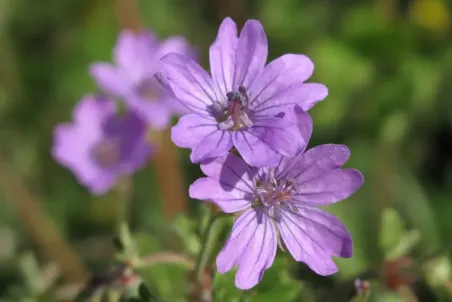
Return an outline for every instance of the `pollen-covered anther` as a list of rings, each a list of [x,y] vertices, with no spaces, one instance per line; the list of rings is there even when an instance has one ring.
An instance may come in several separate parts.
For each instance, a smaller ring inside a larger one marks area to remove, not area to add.
[[[276,180],[273,169],[270,169],[267,174],[264,181],[259,181],[255,192],[257,196],[258,196],[262,206],[267,209],[267,212],[270,217],[276,220],[280,219],[280,206],[287,206],[293,213],[297,212],[296,207],[291,203],[292,199],[296,192],[295,181],[286,179]]]
[[[224,130],[239,130],[245,127],[251,127],[253,123],[252,122],[247,113],[249,102],[249,97],[246,88],[242,86],[240,86],[237,91],[231,91],[226,94],[227,100],[227,107],[224,111],[224,115],[225,119],[219,123],[219,129]]]

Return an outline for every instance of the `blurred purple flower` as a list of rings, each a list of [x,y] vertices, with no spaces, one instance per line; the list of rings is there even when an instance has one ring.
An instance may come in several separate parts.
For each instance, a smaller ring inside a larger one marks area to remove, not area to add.
[[[190,197],[198,199],[211,201],[227,213],[238,213],[230,236],[217,258],[217,268],[220,273],[225,273],[238,264],[235,285],[241,289],[249,289],[256,285],[261,279],[265,270],[271,266],[275,258],[277,245],[288,250],[296,261],[305,262],[316,274],[329,275],[338,271],[330,256],[337,256],[347,258],[352,256],[352,239],[347,229],[336,217],[316,207],[331,204],[346,198],[356,192],[363,182],[363,175],[355,169],[340,169],[348,159],[350,154],[348,147],[342,145],[326,144],[299,153],[295,158],[282,158],[276,168],[263,168],[259,169],[250,167],[240,158],[232,154],[203,163],[201,167],[207,177],[199,179],[190,186]],[[309,140],[312,123],[308,115],[300,109],[296,113],[304,127],[301,132],[305,139]]]
[[[296,104],[307,110],[327,96],[328,92],[324,85],[315,83],[304,83],[313,73],[314,65],[307,56],[296,54],[286,54],[266,65],[268,46],[267,39],[262,25],[256,20],[247,20],[238,38],[236,25],[230,18],[226,18],[220,26],[217,38],[210,48],[210,64],[212,77],[194,61],[179,54],[170,54],[163,57],[162,61],[169,84],[175,95],[192,113],[181,117],[178,124],[172,128],[172,139],[177,146],[192,149],[191,158],[192,162],[199,162],[205,159],[225,155],[234,145],[246,162],[252,166],[275,166],[278,162],[279,154],[292,157],[305,145],[293,122],[274,116]]]
[[[58,125],[54,130],[54,139],[52,151],[53,157],[62,165],[70,169],[75,175],[79,183],[89,188],[92,193],[98,195],[105,193],[115,184],[121,174],[131,174],[146,164],[152,149],[145,139],[147,129],[144,120],[132,111],[121,116],[117,115],[116,103],[104,96],[87,96],[76,105],[73,114],[73,123],[66,123]]]
[[[171,37],[161,42],[150,32],[146,31],[137,33],[125,29],[120,35],[114,50],[114,64],[98,62],[91,65],[90,72],[100,88],[105,92],[111,95],[123,98],[129,107],[144,116],[151,127],[160,130],[167,127],[173,114],[179,115],[185,113],[186,109],[176,100],[164,79],[155,77],[161,70],[160,58],[169,53],[179,53],[193,57],[194,53],[185,39],[181,37]]]

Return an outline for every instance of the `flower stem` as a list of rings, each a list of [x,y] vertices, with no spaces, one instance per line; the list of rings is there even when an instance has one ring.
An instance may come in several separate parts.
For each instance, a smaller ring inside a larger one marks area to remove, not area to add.
[[[196,261],[195,270],[196,277],[198,282],[202,282],[205,267],[212,253],[212,251],[215,245],[215,241],[214,240],[216,236],[214,236],[218,229],[217,226],[218,219],[221,215],[212,213],[208,220],[207,225],[202,235],[202,241],[200,250]]]

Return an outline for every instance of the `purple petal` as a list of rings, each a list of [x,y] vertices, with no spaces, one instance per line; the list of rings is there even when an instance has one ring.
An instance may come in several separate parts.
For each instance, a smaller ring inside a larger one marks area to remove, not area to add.
[[[89,136],[84,132],[82,128],[73,125],[63,124],[56,127],[54,133],[54,139],[52,151],[52,155],[59,163],[72,171],[79,183],[85,186],[95,195],[101,195],[107,192],[117,181],[117,174],[113,171],[106,171],[101,169],[91,161],[89,152],[95,141],[94,135]]]
[[[156,58],[161,58],[166,55],[170,53],[178,53],[194,59],[195,55],[193,50],[188,42],[184,37],[176,36],[172,36],[161,42],[157,49],[156,53],[155,54]]]
[[[254,186],[251,168],[240,158],[231,153],[226,156],[218,157],[202,163],[201,165],[201,169],[205,175],[221,183],[225,187],[234,187],[242,191],[249,193],[254,193]]]
[[[294,92],[295,95],[299,95],[299,100],[298,104],[303,108],[303,110],[307,111],[313,107],[317,103],[322,100],[326,98],[328,94],[328,90],[326,86],[322,84],[316,83],[306,83],[302,84],[296,92]]]
[[[115,62],[121,69],[127,73],[127,77],[134,83],[138,83],[144,79],[153,75],[157,71],[155,67],[154,61],[159,60],[154,55],[157,45],[156,37],[151,33],[147,31],[142,31],[138,33],[129,30],[125,30],[121,32],[114,50],[114,56]]]
[[[267,59],[268,49],[268,44],[264,29],[259,21],[255,20],[248,20],[245,24],[240,34],[237,46],[235,71],[233,89],[238,89],[239,86],[243,86],[248,89],[254,81],[259,77],[263,70]]]
[[[334,262],[332,261],[331,256],[338,256],[348,258],[352,256],[353,245],[351,235],[343,224],[335,217],[319,209],[312,207],[305,207],[297,206],[297,212],[288,209],[281,211],[282,217],[278,224],[278,229],[284,243],[287,248],[295,260],[306,263],[312,270],[321,275],[330,275],[335,273],[338,269]]]
[[[121,132],[121,157],[119,165],[121,171],[130,174],[142,167],[147,163],[152,149],[146,139],[147,126],[144,120],[136,113],[130,110],[126,115],[122,117],[120,130]]]
[[[218,129],[208,134],[193,148],[191,153],[190,158],[193,163],[198,163],[206,159],[211,158],[222,156],[226,155],[233,146],[233,143],[230,131],[222,131]]]
[[[204,70],[194,61],[179,54],[173,53],[166,55],[161,59],[168,82],[173,92],[180,102],[189,109],[203,115],[210,115],[210,108],[218,99],[211,79],[205,70]]]
[[[240,216],[234,224],[231,234],[225,245],[216,258],[217,268],[220,273],[225,273],[237,265],[239,265],[235,281],[236,286],[240,289],[249,289],[253,287],[262,279],[264,271],[272,265],[276,254],[277,244],[277,239],[275,229],[269,217],[257,212],[253,209],[250,209]]]
[[[211,201],[219,207],[226,213],[234,213],[250,207],[254,199],[254,195],[226,183],[220,183],[219,181],[209,178],[200,178],[191,185],[189,189],[189,194],[191,198],[195,199]]]
[[[314,147],[308,150],[304,153],[297,155],[294,159],[295,164],[290,173],[290,177],[297,180],[298,183],[303,183],[322,176],[340,167],[346,163],[350,155],[350,152],[347,146],[343,145],[329,144],[325,144]]]
[[[312,74],[314,66],[311,60],[307,57],[303,55],[287,54],[269,63],[265,68],[261,76],[253,84],[250,88],[250,94],[252,98],[251,105],[253,109],[261,114],[269,114],[274,111],[276,107],[299,104],[303,106],[303,100],[304,96],[301,92],[300,88],[303,84]]]
[[[178,147],[187,148],[193,148],[198,145],[204,138],[214,132],[218,131],[218,126],[216,120],[212,118],[208,118],[195,114],[188,114],[181,117],[176,125],[172,127],[171,133],[171,137],[173,141]]]
[[[90,66],[90,74],[93,78],[98,86],[104,91],[109,94],[116,96],[125,96],[130,91],[131,87],[130,81],[127,77],[121,70],[114,66],[108,63],[95,63]]]
[[[286,120],[282,118],[273,117],[257,119],[254,123],[253,126],[245,130],[234,132],[233,139],[234,145],[247,163],[252,166],[259,167],[265,166],[268,167],[277,165],[281,155],[292,157],[306,144],[302,138],[295,123]]]
[[[174,101],[177,102],[176,100],[166,97],[160,97],[154,100],[149,100],[144,98],[133,96],[135,97],[129,97],[127,100],[131,108],[140,113],[144,117],[151,128],[157,130],[162,130],[166,128],[170,124],[171,120],[172,112],[170,103]]]
[[[222,96],[224,96],[233,89],[234,73],[236,55],[236,51],[238,39],[237,34],[237,27],[233,20],[229,18],[225,18],[220,26],[216,40],[211,46],[209,51],[211,72],[214,83],[218,86]]]
[[[84,136],[88,139],[91,137],[99,137],[102,130],[102,123],[107,119],[116,113],[116,104],[108,98],[104,96],[87,95],[80,100],[75,107],[73,111],[73,118],[78,128],[82,131]]]
[[[321,176],[302,183],[297,182],[297,194],[294,198],[296,201],[312,205],[327,205],[347,198],[357,191],[363,183],[363,176],[358,170],[352,169],[338,169]]]

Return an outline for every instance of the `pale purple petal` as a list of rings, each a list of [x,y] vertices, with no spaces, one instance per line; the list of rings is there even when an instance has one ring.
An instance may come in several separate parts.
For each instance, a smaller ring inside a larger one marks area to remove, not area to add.
[[[351,235],[343,224],[335,217],[317,208],[297,206],[297,211],[295,212],[287,208],[281,212],[282,216],[277,225],[282,239],[285,245],[295,260],[306,263],[312,270],[321,275],[330,275],[335,273],[338,269],[334,262],[332,261],[331,256],[337,256],[347,258],[352,256],[353,245]]]
[[[74,121],[81,132],[83,132],[87,139],[94,137],[96,138],[100,137],[102,129],[102,122],[107,119],[116,112],[116,104],[107,97],[101,96],[88,95],[82,98],[79,103],[77,103],[73,111],[73,117]]]
[[[235,281],[236,286],[240,289],[249,289],[255,286],[262,278],[265,270],[271,266],[275,258],[277,246],[277,239],[275,229],[269,217],[257,212],[253,209],[249,209],[238,218],[234,225],[230,236],[225,245],[216,258],[217,268],[220,273],[225,273],[237,265],[239,265]]]
[[[79,183],[87,187],[93,194],[102,194],[109,190],[116,182],[121,173],[130,174],[145,164],[151,151],[149,144],[145,141],[146,123],[130,110],[126,115],[118,117],[116,113],[116,106],[114,102],[104,96],[87,96],[76,105],[73,114],[74,123],[70,124],[61,124],[55,128],[52,154],[59,163],[68,168],[74,173]]]
[[[90,67],[90,74],[93,78],[98,86],[105,92],[112,95],[117,96],[124,96],[130,92],[131,88],[131,84],[126,74],[115,66],[111,64],[107,63],[93,63]]]
[[[147,125],[143,119],[136,112],[130,111],[122,118],[119,131],[120,131],[121,141],[121,156],[120,161],[118,164],[121,171],[130,174],[134,172],[138,169],[144,166],[147,162],[151,153],[151,148],[149,144],[146,140]]]
[[[171,132],[171,137],[173,141],[178,147],[187,148],[193,148],[198,145],[205,137],[218,130],[217,121],[213,118],[204,117],[196,114],[188,114],[181,117],[176,125],[172,127]]]
[[[245,209],[251,206],[251,205],[254,200],[254,195],[231,185],[227,183],[222,183],[211,178],[200,178],[191,185],[189,189],[189,196],[194,199],[205,200],[212,202],[222,209],[222,211],[226,213],[234,213]]]
[[[294,199],[302,203],[313,205],[327,205],[347,198],[356,192],[360,188],[363,183],[363,176],[358,170],[352,169],[337,169],[326,174],[301,183],[297,181],[297,193]]]
[[[158,62],[158,58],[154,58],[153,54],[158,46],[156,38],[153,34],[147,31],[142,31],[138,33],[129,30],[125,30],[120,33],[114,52],[114,59],[119,68],[124,71],[131,82],[137,84],[144,78],[152,76],[156,71],[154,62]]]
[[[229,17],[224,19],[220,26],[216,40],[211,46],[209,51],[210,61],[210,66],[212,77],[214,82],[219,88],[221,95],[225,97],[228,92],[232,91],[234,79],[234,72],[236,56],[236,51],[238,39],[237,34],[237,28],[235,22]]]
[[[308,113],[303,110],[302,108],[297,105],[293,108],[286,110],[282,116],[283,118],[293,122],[297,123],[300,134],[305,144],[301,145],[300,150],[298,151],[299,157],[304,152],[306,148],[312,134],[313,124],[312,120]],[[291,171],[293,166],[297,163],[295,158],[289,157],[281,156],[281,159],[275,171],[275,175],[277,179],[286,178]]]
[[[253,176],[251,168],[240,158],[233,154],[228,154],[228,155],[208,160],[201,163],[201,169],[205,175],[219,182],[226,187],[234,187],[245,192],[250,193],[254,192]]]
[[[150,100],[145,98],[135,96],[128,98],[128,102],[131,108],[135,111],[139,113],[144,117],[151,128],[157,130],[162,130],[166,128],[170,122],[173,112],[169,103],[174,100],[168,98],[160,97],[154,100]]]
[[[52,150],[52,156],[63,166],[72,170],[78,182],[88,188],[94,195],[101,195],[108,191],[115,183],[117,179],[116,173],[109,171],[104,171],[92,163],[90,156],[90,149],[96,141],[94,135],[89,136],[82,128],[67,124],[63,124],[56,127],[54,131],[54,140]]]
[[[314,147],[308,150],[304,153],[298,155],[292,160],[296,163],[290,174],[290,178],[296,179],[298,183],[303,183],[327,174],[345,164],[350,156],[350,152],[347,146],[334,144],[325,144]]]
[[[306,144],[300,134],[296,124],[279,117],[270,117],[268,118],[255,120],[253,126],[247,129],[234,132],[233,139],[234,145],[247,163],[252,166],[260,167],[265,166],[269,167],[277,165],[280,159],[279,154],[291,157],[293,157],[302,146]]]
[[[192,154],[191,152],[190,158],[193,163],[197,163],[209,158],[212,158],[222,156],[228,154],[229,150],[233,147],[233,143],[230,131],[217,130],[206,135],[193,149],[192,147]]]
[[[259,77],[263,70],[267,59],[268,51],[268,44],[265,32],[260,22],[256,20],[248,20],[245,24],[241,32],[237,45],[236,59],[233,89],[238,89],[239,86],[243,86],[246,88],[250,87],[253,82]]]
[[[320,101],[324,100],[328,95],[328,89],[325,85],[318,83],[306,83],[302,84],[294,94],[299,95],[299,100],[298,104],[306,111],[310,110],[314,105]]]
[[[177,53],[172,53],[165,56],[161,59],[165,72],[165,75],[173,92],[180,102],[189,109],[197,113],[204,115],[210,115],[211,106],[215,103],[217,99],[216,92],[211,79],[205,70],[204,70],[194,61]]]
[[[191,158],[192,162],[199,162],[207,158],[226,155],[233,145],[232,142],[231,133],[227,131],[222,131],[218,129],[217,123],[213,118],[209,118],[194,114],[189,114],[180,118],[178,123],[172,128],[171,135],[172,140],[177,146],[192,149]]]
[[[265,68],[261,76],[253,84],[249,89],[252,100],[251,105],[254,111],[263,114],[269,114],[276,107],[299,104],[302,106],[304,95],[300,93],[300,87],[312,74],[314,66],[311,60],[307,57],[303,55],[290,54],[286,54],[268,64]]]

